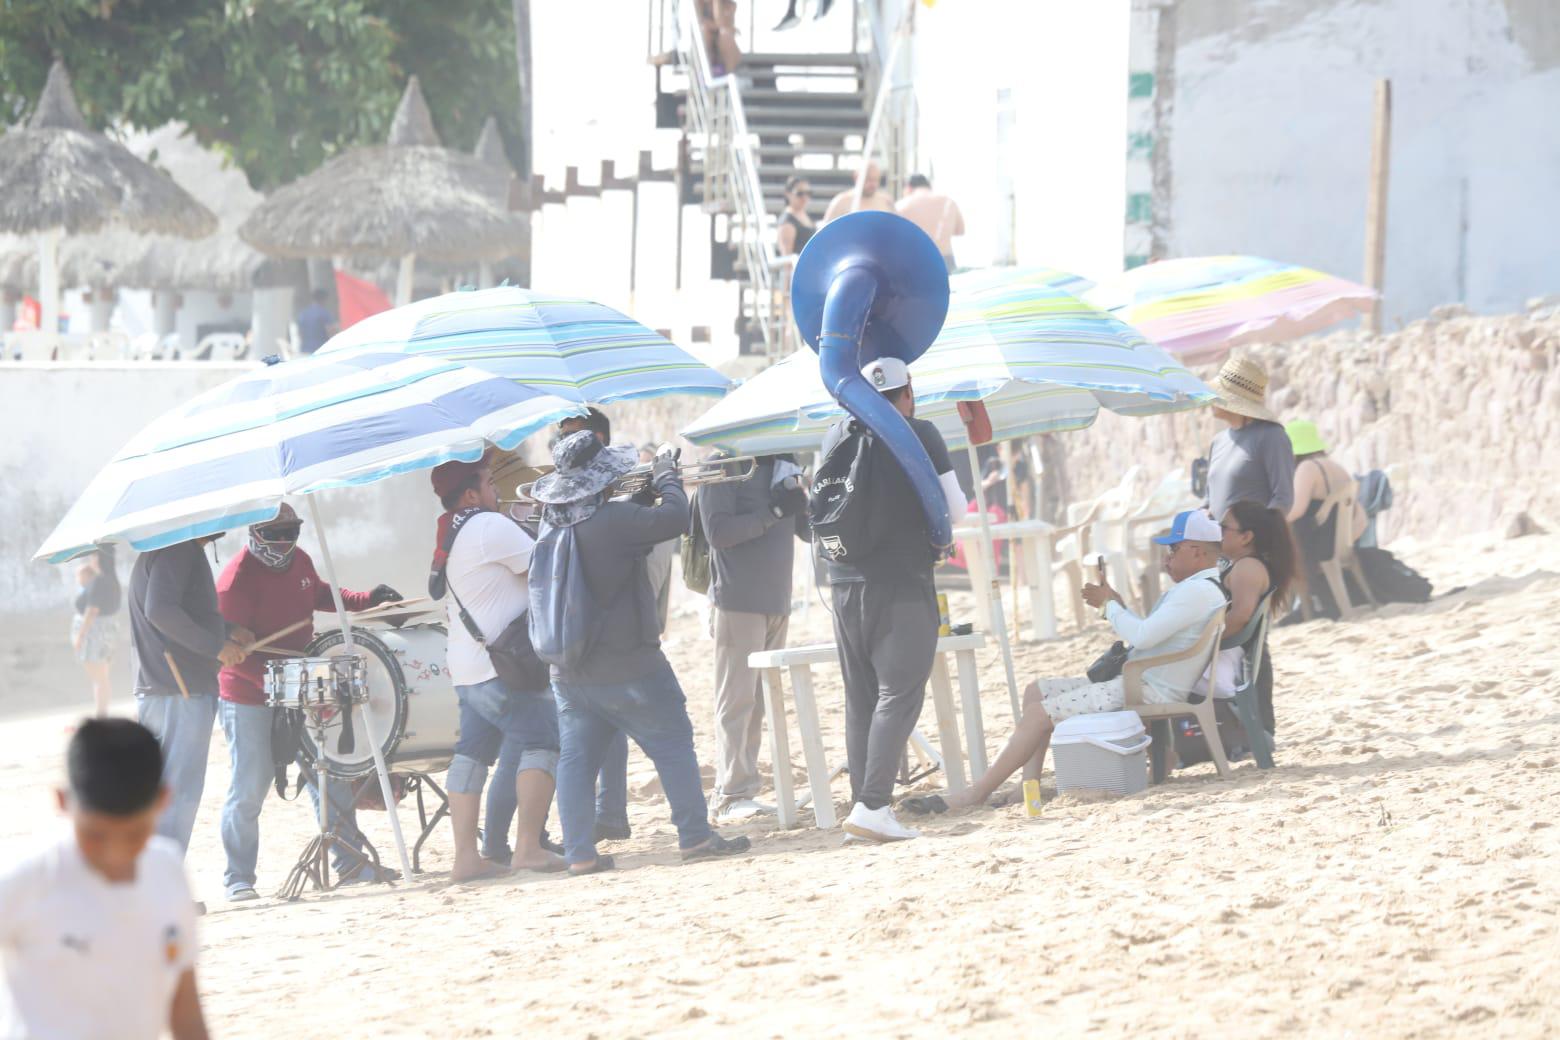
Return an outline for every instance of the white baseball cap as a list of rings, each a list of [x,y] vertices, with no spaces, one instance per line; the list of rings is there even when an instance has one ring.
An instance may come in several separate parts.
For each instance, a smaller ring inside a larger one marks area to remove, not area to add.
[[[1193,541],[1217,543],[1222,541],[1222,530],[1219,524],[1205,511],[1199,509],[1180,513],[1175,517],[1168,534],[1152,538],[1153,542],[1163,545],[1173,545],[1185,541]]]
[[[884,357],[869,363],[860,370],[862,375],[879,393],[898,389],[907,385],[910,380],[907,363],[895,357]]]

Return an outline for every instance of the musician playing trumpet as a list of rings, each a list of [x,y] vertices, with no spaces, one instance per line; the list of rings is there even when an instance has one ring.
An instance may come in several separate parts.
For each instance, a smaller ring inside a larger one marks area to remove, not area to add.
[[[318,574],[310,556],[297,545],[303,523],[291,506],[283,502],[276,518],[249,527],[247,545],[231,558],[217,581],[218,608],[226,622],[264,637],[303,621],[311,622],[277,639],[274,648],[284,653],[302,651],[313,640],[312,614],[335,611],[332,589]],[[219,674],[219,717],[230,752],[231,780],[221,819],[221,834],[227,861],[224,884],[229,902],[254,901],[259,839],[258,818],[276,772],[272,752],[273,709],[267,706],[263,682],[266,662],[279,655],[260,650],[222,668]],[[338,836],[360,850],[365,846],[351,805],[338,800],[349,788],[339,783],[332,790],[330,819]],[[403,598],[392,587],[382,584],[368,592],[341,590],[346,609],[358,611]],[[343,883],[375,880],[370,867],[343,876]],[[338,855],[335,868],[344,874],[362,861],[356,857]],[[318,812],[318,791],[311,782],[309,788]]]

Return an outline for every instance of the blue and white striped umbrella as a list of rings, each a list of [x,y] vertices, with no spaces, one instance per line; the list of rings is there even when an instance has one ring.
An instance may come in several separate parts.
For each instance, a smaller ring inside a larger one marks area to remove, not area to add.
[[[339,333],[321,348],[321,353],[371,348],[434,356],[467,364],[581,404],[596,404],[673,394],[722,396],[732,388],[731,380],[655,332],[614,309],[590,301],[507,286],[489,289],[453,292],[376,314]]]
[[[158,418],[138,434],[100,471],[34,557],[59,563],[91,550],[97,542],[125,542],[143,552],[275,517],[283,496],[369,483],[454,459],[478,459],[489,445],[508,450],[545,425],[583,411],[576,403],[455,362],[386,351],[362,351],[317,355],[254,370],[202,394]]]
[[[1215,395],[1190,372],[1130,326],[1052,285],[1051,275],[1037,269],[1016,269],[1008,279],[984,271],[976,278],[955,277],[946,322],[933,346],[910,366],[918,417],[933,421],[951,447],[964,447],[968,438],[956,408],[959,401],[984,400],[997,439],[1081,428],[1092,424],[1100,408],[1137,416],[1192,409],[1211,402]],[[829,425],[845,414],[824,390],[816,355],[804,349],[755,376],[681,432],[690,441],[744,455],[816,449]]]

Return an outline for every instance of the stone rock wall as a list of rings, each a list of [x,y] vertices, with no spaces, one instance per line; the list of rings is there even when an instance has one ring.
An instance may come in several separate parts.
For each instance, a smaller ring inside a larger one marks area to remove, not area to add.
[[[1356,474],[1377,468],[1390,471],[1396,502],[1384,522],[1386,535],[1428,538],[1494,530],[1503,517],[1525,512],[1547,524],[1560,516],[1560,311],[1542,307],[1523,315],[1475,317],[1458,307],[1442,307],[1429,318],[1375,338],[1356,331],[1245,349],[1270,373],[1269,403],[1282,420],[1314,420],[1339,461]],[[1129,465],[1141,465],[1143,492],[1170,470],[1186,470],[1222,426],[1205,410],[1179,415],[1133,420],[1105,412],[1089,430],[1055,436],[1065,462],[1068,498],[1084,501],[1114,485]],[[1211,382],[1216,367],[1198,373]]]

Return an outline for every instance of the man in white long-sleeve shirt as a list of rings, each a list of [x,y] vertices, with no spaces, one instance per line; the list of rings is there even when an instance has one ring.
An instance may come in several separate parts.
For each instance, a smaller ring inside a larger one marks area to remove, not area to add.
[[[842,828],[855,837],[878,842],[916,838],[919,833],[898,823],[890,804],[899,763],[918,719],[935,657],[939,620],[933,574],[936,557],[927,532],[923,509],[901,464],[882,441],[874,442],[871,464],[873,550],[857,564],[829,563],[834,625],[846,695],[847,756],[854,806]],[[861,373],[906,420],[930,458],[951,516],[957,518],[967,508],[944,441],[932,422],[914,418],[915,404],[907,364],[893,357],[872,361]],[[832,426],[822,443],[823,456],[850,435],[851,419]]]
[[[1102,608],[1115,633],[1132,648],[1128,659],[1173,653],[1195,645],[1210,617],[1227,603],[1217,570],[1222,530],[1207,514],[1199,510],[1178,514],[1168,534],[1153,540],[1167,548],[1165,568],[1175,583],[1145,618],[1134,614],[1108,584],[1085,585],[1083,596],[1093,606]],[[1125,692],[1121,676],[1095,684],[1085,677],[1043,679],[1030,684],[1025,693],[1023,715],[1012,738],[990,768],[974,785],[962,792],[906,800],[906,809],[919,812],[939,812],[982,804],[1011,775],[1022,767],[1025,779],[1038,779],[1056,722],[1078,715],[1124,710]],[[1144,675],[1143,699],[1158,703],[1186,702],[1208,662],[1190,659],[1149,669]]]

